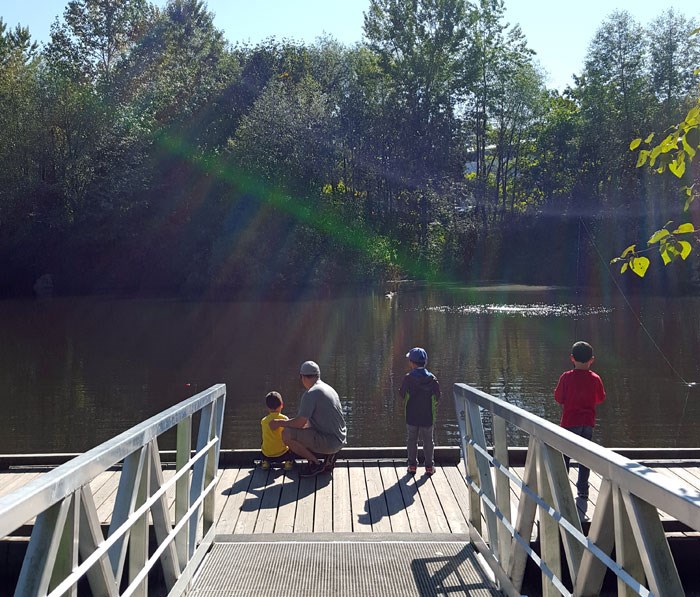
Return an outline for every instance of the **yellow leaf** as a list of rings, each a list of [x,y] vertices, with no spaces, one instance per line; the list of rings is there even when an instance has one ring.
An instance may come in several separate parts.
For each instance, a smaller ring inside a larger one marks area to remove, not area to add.
[[[630,260],[630,269],[636,274],[640,277],[644,277],[645,274],[649,266],[649,259],[645,257],[637,257]]]
[[[622,266],[621,268],[621,272],[619,273],[625,273],[627,271],[628,267],[628,263],[626,261]]]
[[[669,134],[659,145],[660,151],[662,153],[667,153],[672,150],[677,149],[677,139],[673,134]]]
[[[626,248],[621,255],[622,258],[634,253],[636,248],[636,244],[633,244]]]
[[[629,149],[633,151],[634,150],[641,144],[642,140],[641,138],[636,138],[630,142]]]
[[[666,245],[665,247],[660,253],[665,265],[669,265],[667,264],[670,263],[672,259],[668,251],[668,247]]]
[[[652,132],[645,140],[646,145],[647,144],[650,144],[653,139],[655,135],[656,134]]]
[[[691,244],[686,241],[680,241],[679,244],[681,247],[681,256],[683,260],[685,260],[691,252],[692,250]]]
[[[696,152],[694,148],[688,144],[685,134],[681,139],[683,147],[685,151],[688,155],[691,160],[693,159],[696,154]]]
[[[677,229],[673,230],[673,234],[676,234],[691,233],[695,232],[694,225],[689,222],[681,224]]]
[[[648,244],[654,244],[658,242],[662,239],[666,237],[670,234],[667,229],[663,229],[656,231],[648,241]]]
[[[636,165],[637,169],[638,168],[644,165],[647,161],[650,152],[646,150],[640,150],[638,155],[638,159]]]
[[[669,163],[669,168],[671,171],[677,178],[681,178],[685,172],[686,166],[685,162],[682,158],[684,154],[680,154],[678,158],[674,160]]]
[[[686,117],[685,121],[688,125],[693,126],[697,125],[700,118],[700,106],[694,106],[688,113]]]

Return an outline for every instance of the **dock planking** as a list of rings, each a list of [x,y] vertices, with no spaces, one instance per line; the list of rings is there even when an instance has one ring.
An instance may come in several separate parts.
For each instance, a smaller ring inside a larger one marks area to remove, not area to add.
[[[216,488],[216,513],[217,533],[221,534],[360,533],[431,533],[464,535],[468,533],[468,490],[462,466],[452,465],[438,466],[433,476],[426,476],[421,468],[416,476],[406,474],[405,460],[372,459],[368,460],[339,460],[332,474],[325,473],[309,478],[299,476],[299,466],[289,473],[275,468],[268,471],[252,466],[222,468]],[[101,524],[108,525],[119,485],[119,470],[109,470],[98,476],[91,485]],[[39,471],[11,470],[0,472],[0,490],[2,494],[18,489],[36,477]],[[696,466],[659,466],[653,467],[700,490],[700,469]],[[589,516],[593,512],[601,481],[601,477],[593,472],[590,479]],[[512,507],[515,513],[519,489],[511,483]],[[570,477],[573,489],[578,471],[572,466]],[[167,496],[172,513],[174,509],[174,491]],[[522,479],[523,468],[513,467],[512,471]],[[175,473],[172,467],[166,467],[165,479]],[[24,532],[31,528],[31,520],[22,528]],[[664,516],[664,522],[674,522]]]

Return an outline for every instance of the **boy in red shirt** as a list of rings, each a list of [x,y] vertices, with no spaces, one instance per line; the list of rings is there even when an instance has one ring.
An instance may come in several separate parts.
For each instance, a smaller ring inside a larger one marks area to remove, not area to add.
[[[596,406],[604,401],[606,396],[601,378],[590,369],[595,359],[591,345],[580,340],[573,345],[570,357],[575,369],[564,372],[560,377],[554,393],[555,400],[563,406],[560,426],[586,439],[591,440],[595,424]],[[588,482],[590,470],[579,463],[578,470],[577,490],[578,496],[577,505],[584,515],[586,510],[585,506],[588,498]],[[569,463],[569,457],[564,456],[568,471]]]

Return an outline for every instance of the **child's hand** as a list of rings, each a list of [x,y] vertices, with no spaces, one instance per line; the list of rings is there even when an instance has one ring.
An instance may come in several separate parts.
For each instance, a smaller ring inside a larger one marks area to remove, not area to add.
[[[269,426],[272,431],[274,431],[279,428],[281,427],[281,420],[273,420],[269,422]]]

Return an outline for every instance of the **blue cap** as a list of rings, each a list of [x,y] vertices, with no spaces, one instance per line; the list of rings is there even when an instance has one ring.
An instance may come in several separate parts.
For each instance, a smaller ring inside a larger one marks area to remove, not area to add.
[[[410,350],[406,355],[409,360],[417,364],[424,365],[427,363],[428,358],[427,353],[424,349],[419,347],[415,347]]]

